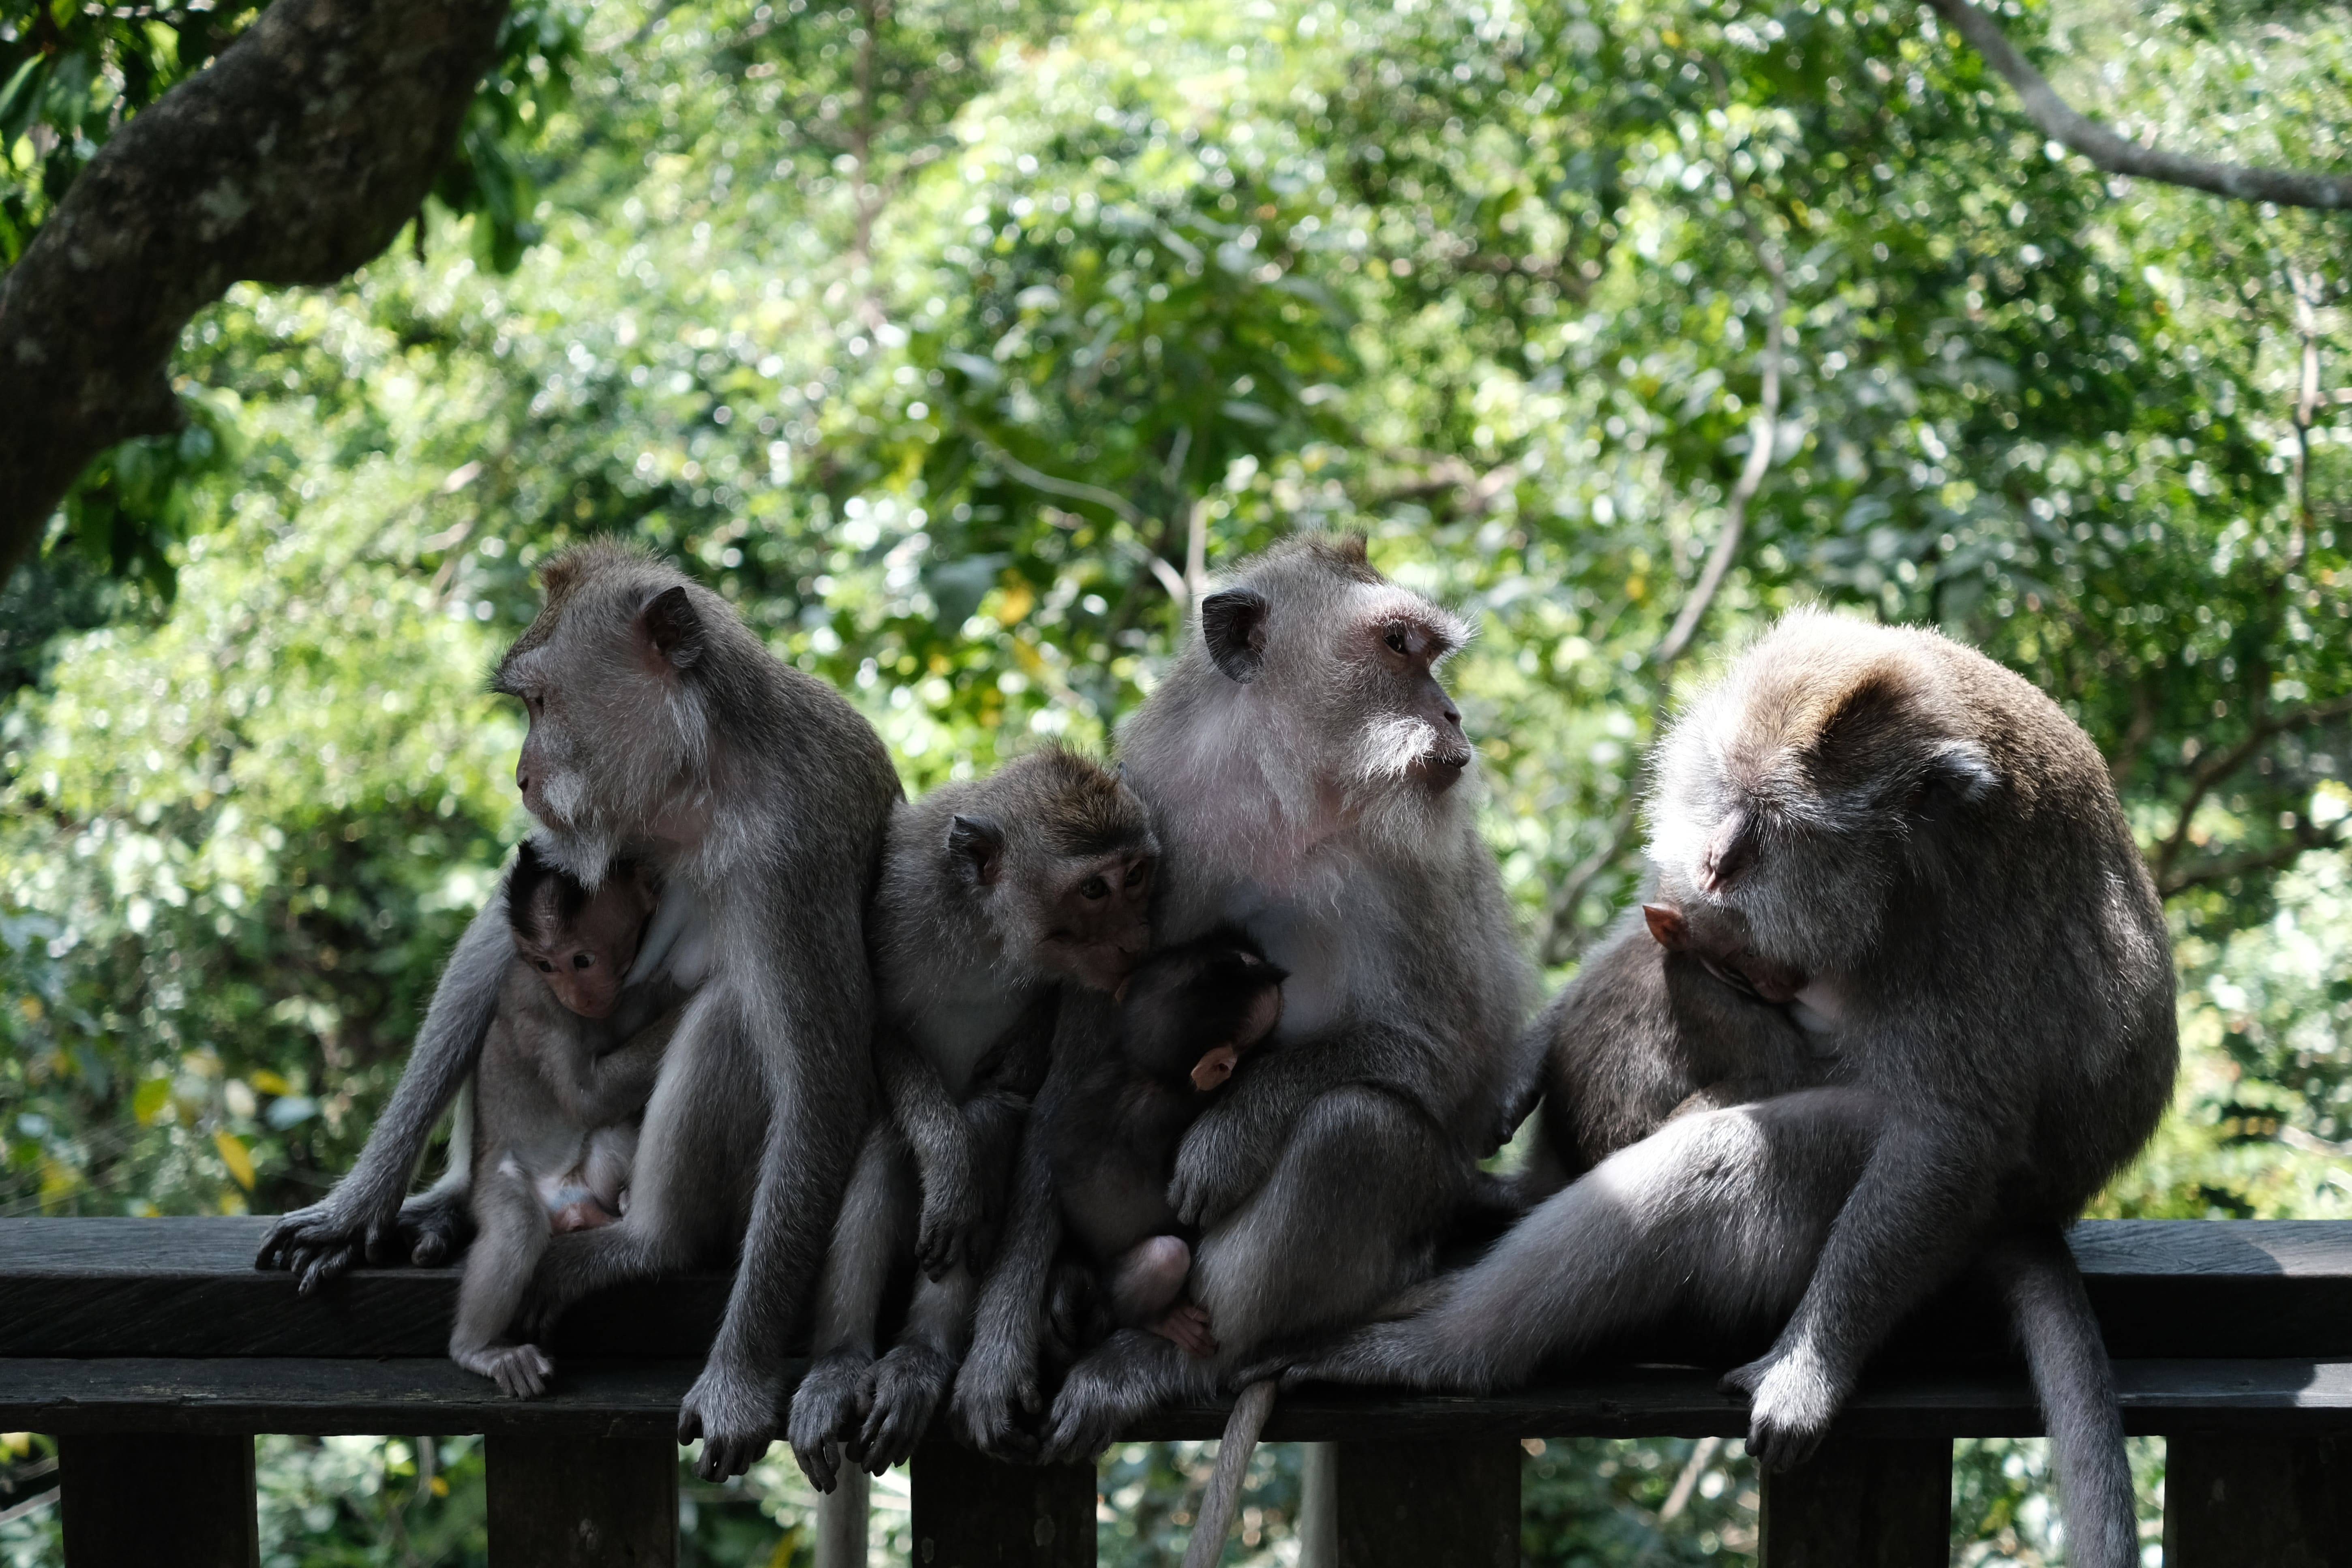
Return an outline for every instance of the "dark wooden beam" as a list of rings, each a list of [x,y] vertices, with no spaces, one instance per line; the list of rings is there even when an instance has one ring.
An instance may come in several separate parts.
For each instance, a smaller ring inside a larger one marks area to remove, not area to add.
[[[674,1438],[507,1436],[491,1436],[487,1448],[488,1553],[499,1568],[675,1568],[678,1544],[678,1453]]]
[[[2332,1437],[2196,1434],[2175,1436],[2167,1441],[2164,1545],[2165,1568],[2352,1568],[2352,1436]]]
[[[1948,1438],[1866,1438],[1840,1430],[1808,1462],[1786,1472],[1767,1472],[1762,1479],[1759,1525],[1761,1568],[1945,1568],[1949,1560],[1951,1444]]]
[[[1510,1438],[1486,1437],[1443,1442],[1337,1442],[1328,1453],[1336,1568],[1516,1568],[1520,1560],[1520,1446]]]
[[[166,1562],[177,1568],[257,1568],[258,1546],[254,1486],[255,1453],[252,1436],[133,1434],[77,1434],[60,1438],[60,1507],[66,1561],[70,1568],[145,1568]]]
[[[1025,1466],[1004,1463],[950,1443],[933,1441],[919,1447],[911,1463],[913,1562],[919,1568],[1092,1568],[1096,1561],[1097,1472],[1087,1464]]]
[[[438,1357],[373,1361],[287,1358],[41,1360],[0,1358],[0,1431],[358,1434],[412,1433],[671,1437],[680,1400],[700,1369],[697,1362],[562,1362],[551,1394],[520,1402]],[[1268,1424],[1266,1440],[1344,1440],[1377,1431],[1384,1440],[1412,1442],[1541,1436],[1744,1436],[1746,1403],[1719,1394],[1714,1370],[1598,1366],[1581,1374],[1515,1394],[1479,1397],[1305,1389],[1284,1394]],[[2215,1431],[2319,1435],[2352,1434],[2352,1363],[2275,1361],[2120,1362],[2116,1369],[2128,1430],[2143,1433]],[[2041,1422],[2022,1374],[1930,1376],[1902,1373],[1869,1379],[1841,1417],[1840,1431],[1868,1436],[1978,1436],[2037,1434]],[[1227,1412],[1205,1406],[1154,1412],[1121,1436],[1133,1440],[1219,1436]]]

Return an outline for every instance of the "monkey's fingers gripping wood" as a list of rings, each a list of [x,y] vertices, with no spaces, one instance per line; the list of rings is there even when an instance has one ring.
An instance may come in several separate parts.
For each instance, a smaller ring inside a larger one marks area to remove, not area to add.
[[[1183,1562],[1183,1568],[1214,1568],[1238,1510],[1238,1500],[1247,1468],[1275,1400],[1276,1382],[1267,1378],[1249,1384],[1239,1395],[1222,1437],[1217,1461],[1202,1502]]]

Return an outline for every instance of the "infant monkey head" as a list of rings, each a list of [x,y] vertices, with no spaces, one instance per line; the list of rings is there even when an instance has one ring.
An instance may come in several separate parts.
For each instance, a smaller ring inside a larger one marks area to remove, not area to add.
[[[526,839],[508,883],[508,910],[517,952],[539,971],[561,1005],[580,1016],[600,1020],[614,1011],[656,900],[640,868],[629,861],[616,862],[593,891],[548,860]]]
[[[1643,912],[1651,936],[1668,952],[1688,953],[1716,976],[1738,990],[1767,1003],[1782,1004],[1793,1001],[1806,984],[1806,977],[1794,968],[1761,958],[1751,951],[1746,921],[1732,910],[1701,901],[1671,901],[1662,891],[1659,902],[1644,903]]]
[[[1230,1078],[1243,1054],[1271,1036],[1282,1015],[1281,985],[1288,973],[1267,961],[1244,939],[1228,931],[1217,933],[1153,953],[1139,964],[1120,992],[1124,1048],[1130,1060],[1147,1074],[1171,1081],[1186,1080],[1200,1092],[1213,1090]]]

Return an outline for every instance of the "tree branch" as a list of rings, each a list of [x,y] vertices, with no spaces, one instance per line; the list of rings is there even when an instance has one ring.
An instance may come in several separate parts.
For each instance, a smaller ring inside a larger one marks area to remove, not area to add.
[[[2352,176],[2208,162],[2137,143],[2073,109],[2007,37],[1996,18],[1968,0],[1927,0],[1930,5],[2012,86],[2028,118],[2047,136],[2067,146],[2106,172],[2201,190],[2240,200],[2331,210],[2352,207]]]
[[[2287,843],[2264,849],[2213,858],[2158,878],[2159,896],[2168,899],[2189,889],[2219,883],[2251,871],[2273,869],[2289,864],[2313,849],[2342,847],[2347,840],[2344,831],[2324,829],[2298,816],[2293,837]]]
[[[492,55],[507,0],[278,0],[212,64],[125,124],[89,163],[0,287],[0,579],[34,548],[57,503],[90,459],[122,439],[176,429],[182,417],[169,381],[169,360],[186,321],[240,279],[278,285],[330,284],[383,251],[414,214],[454,147],[461,121]]]
[[[2189,793],[2177,810],[2175,826],[2154,856],[2151,869],[2160,889],[2172,886],[2173,868],[2188,840],[2195,812],[2212,789],[2254,757],[2264,745],[2284,732],[2352,714],[2352,696],[2288,710],[2256,720],[2240,743],[2209,759],[2191,774]]]

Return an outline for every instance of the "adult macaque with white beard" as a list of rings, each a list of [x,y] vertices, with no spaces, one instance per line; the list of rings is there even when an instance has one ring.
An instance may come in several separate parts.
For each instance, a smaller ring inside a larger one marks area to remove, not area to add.
[[[542,824],[536,847],[590,888],[623,857],[661,878],[665,914],[683,891],[706,921],[709,974],[679,1019],[646,1110],[627,1214],[609,1226],[551,1237],[524,1310],[526,1330],[607,1283],[740,1257],[725,1315],[706,1367],[683,1403],[680,1439],[706,1438],[700,1470],[711,1479],[745,1470],[779,1431],[784,1359],[801,1324],[868,1111],[875,1003],[863,924],[898,781],[879,737],[835,690],[775,659],[725,601],[638,552],[607,541],[568,550],[543,568],[547,606],[503,658],[493,684],[525,703],[530,721],[516,774],[525,805]],[[399,1235],[401,1198],[435,1120],[478,1060],[513,948],[502,890],[475,920],[447,965],[402,1081],[351,1176],[325,1199],[278,1222],[257,1261],[317,1275],[380,1251]]]
[[[1358,1320],[1429,1270],[1441,1230],[1469,1188],[1477,1161],[1505,1137],[1529,981],[1493,858],[1475,826],[1474,752],[1435,669],[1468,634],[1461,621],[1372,569],[1360,537],[1290,539],[1244,564],[1201,603],[1196,635],[1120,739],[1124,779],[1154,811],[1166,869],[1155,934],[1172,944],[1236,927],[1287,974],[1280,1027],[1237,1068],[1227,1093],[1185,1133],[1170,1195],[1182,1223],[1200,1228],[1190,1292],[1208,1314],[1218,1356],[1195,1360],[1159,1333],[1123,1329],[1074,1368],[1055,1403],[1045,1446],[1061,1456],[1093,1454],[1131,1418],[1164,1401],[1214,1398],[1225,1373],[1275,1337]],[[1024,1171],[1029,1191],[984,1292],[974,1350],[957,1385],[957,1424],[983,1447],[1018,1448],[1017,1406],[1034,1405],[1053,1226],[1036,1222],[1034,1172]]]

